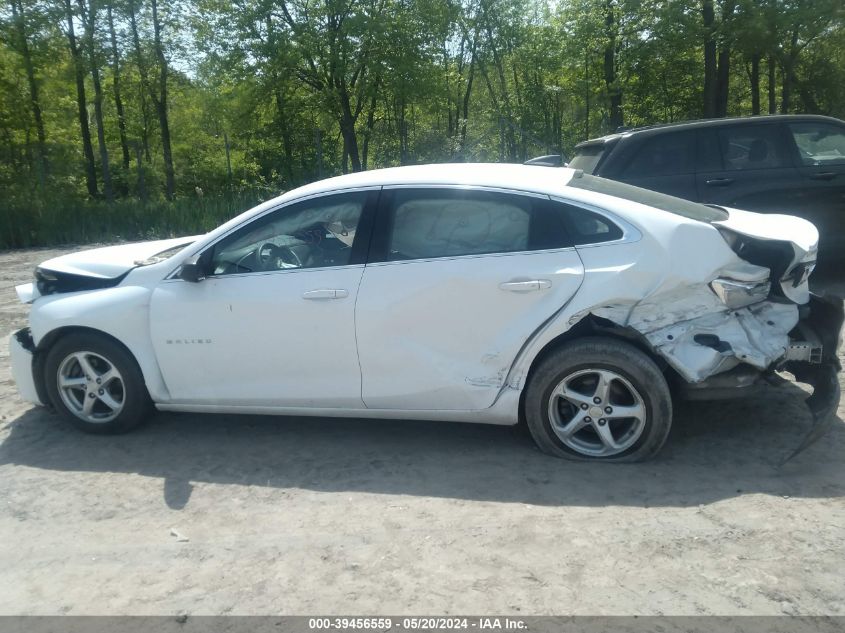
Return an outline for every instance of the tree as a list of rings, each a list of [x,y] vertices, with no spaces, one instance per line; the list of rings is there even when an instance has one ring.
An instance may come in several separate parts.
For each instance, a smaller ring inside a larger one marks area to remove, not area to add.
[[[106,199],[111,201],[113,197],[108,151],[105,138],[105,132],[103,112],[103,93],[100,79],[99,56],[95,39],[97,8],[96,0],[90,0],[87,6],[85,0],[77,0],[80,14],[83,20],[85,40],[88,51],[88,61],[94,89],[94,98],[95,116],[104,192]]]
[[[85,86],[85,79],[84,62],[81,51],[76,40],[74,22],[75,14],[70,0],[64,0],[65,16],[67,28],[66,33],[74,70],[78,118],[85,162],[85,172],[88,194],[93,197],[98,197],[98,189],[95,162],[89,127]]]
[[[115,105],[117,114],[119,135],[122,153],[122,159],[124,170],[129,170],[130,158],[126,127],[126,121],[121,93],[120,66],[120,55],[118,47],[113,14],[113,0],[107,0],[106,8],[112,59],[112,68],[113,90]]]
[[[35,74],[33,58],[29,42],[29,28],[26,10],[21,0],[10,0],[14,32],[13,45],[22,58],[29,88],[30,106],[36,129],[38,144],[39,181],[43,189],[49,172],[49,168],[46,143],[46,137],[39,92],[39,83]]]
[[[159,15],[158,0],[151,0],[153,29],[154,33],[154,51],[158,66],[158,91],[150,90],[150,95],[154,103],[158,116],[166,178],[166,198],[171,201],[175,195],[175,174],[172,155],[171,141],[168,114],[168,64],[162,42],[162,23]]]

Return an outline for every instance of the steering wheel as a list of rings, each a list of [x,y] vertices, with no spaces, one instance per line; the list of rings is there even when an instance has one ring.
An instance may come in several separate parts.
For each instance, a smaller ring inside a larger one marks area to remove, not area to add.
[[[286,246],[281,246],[268,242],[261,245],[256,252],[256,259],[259,266],[263,271],[281,270],[289,268],[299,268],[303,267],[301,260],[295,251]]]

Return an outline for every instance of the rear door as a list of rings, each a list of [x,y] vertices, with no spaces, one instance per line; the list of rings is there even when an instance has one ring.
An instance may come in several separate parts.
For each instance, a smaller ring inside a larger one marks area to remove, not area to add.
[[[845,125],[815,121],[806,121],[786,124],[793,146],[793,154],[802,182],[800,199],[796,201],[796,212],[814,223],[820,231],[820,249],[822,256],[828,258],[835,253],[841,257],[841,252],[845,245]]]
[[[429,188],[397,187],[383,190],[369,260],[359,290],[356,311],[356,329],[362,376],[362,397],[367,408],[414,410],[477,410],[491,407],[520,348],[535,330],[565,305],[581,285],[583,265],[548,197],[470,188]]]
[[[770,122],[702,128],[698,130],[699,161],[697,179],[699,201],[761,212],[789,212],[794,209],[800,192],[801,178],[790,158],[785,132],[779,123]]]

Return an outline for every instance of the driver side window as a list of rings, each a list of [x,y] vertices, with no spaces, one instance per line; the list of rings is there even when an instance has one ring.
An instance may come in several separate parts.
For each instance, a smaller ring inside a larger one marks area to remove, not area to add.
[[[212,274],[218,276],[233,274],[349,265],[357,228],[369,192],[353,192],[320,197],[286,206],[255,220],[222,240],[214,247],[211,266]]]

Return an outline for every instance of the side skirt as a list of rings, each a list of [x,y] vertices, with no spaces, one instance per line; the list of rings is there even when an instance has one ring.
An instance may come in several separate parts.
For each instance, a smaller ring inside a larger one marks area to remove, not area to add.
[[[262,406],[246,405],[179,403],[159,403],[155,405],[158,410],[176,412],[244,414],[262,415],[334,417],[352,418],[424,420],[492,424],[493,425],[514,425],[518,424],[519,392],[513,389],[508,389],[500,396],[492,407],[484,410],[411,410],[385,409],[352,409]]]

